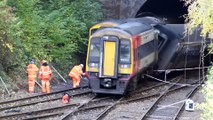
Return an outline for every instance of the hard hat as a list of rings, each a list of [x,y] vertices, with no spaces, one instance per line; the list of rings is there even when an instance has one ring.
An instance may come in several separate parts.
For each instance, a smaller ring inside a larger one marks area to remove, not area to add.
[[[47,61],[46,60],[42,60],[43,61],[40,63],[44,64],[42,63],[47,63]]]
[[[30,62],[30,64],[34,64],[35,62],[35,60],[33,58]]]
[[[79,65],[83,68],[85,66],[82,64]]]

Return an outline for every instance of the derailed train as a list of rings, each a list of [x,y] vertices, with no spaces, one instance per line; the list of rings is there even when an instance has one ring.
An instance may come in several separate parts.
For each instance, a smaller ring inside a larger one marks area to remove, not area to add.
[[[134,18],[122,20],[114,21],[108,21],[102,22],[93,26],[90,30],[90,34],[86,64],[86,72],[88,76],[90,86],[93,92],[98,93],[120,94],[124,94],[129,89],[135,89],[138,81],[145,72],[148,72],[154,69],[157,70],[159,69],[164,70],[173,68],[177,68],[197,66],[199,62],[200,51],[202,43],[199,37],[199,33],[197,32],[188,36],[185,36],[185,24],[166,24],[160,20],[156,18],[152,17],[144,17],[142,18]],[[187,65],[185,59],[185,58],[187,55]]]

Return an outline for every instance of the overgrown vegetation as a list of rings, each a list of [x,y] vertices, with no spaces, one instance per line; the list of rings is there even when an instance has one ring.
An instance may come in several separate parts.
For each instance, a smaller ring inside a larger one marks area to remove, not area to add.
[[[190,30],[194,30],[194,28],[199,27],[203,28],[202,29],[201,35],[204,37],[208,37],[213,39],[213,0],[183,0],[185,1],[188,6],[189,4],[188,12],[189,12],[187,17],[188,27]],[[212,119],[213,115],[213,103],[212,105],[213,97],[213,67],[210,67],[208,71],[207,82],[205,83],[205,87],[203,87],[203,92],[205,95],[205,103],[200,104],[200,108],[204,110],[203,114],[202,115],[202,119],[207,120],[208,120]],[[212,42],[209,46],[209,49],[211,55],[213,52],[213,45]]]
[[[0,68],[3,67],[2,69],[8,74],[9,71],[18,72],[14,68],[19,70],[21,74],[25,73],[26,66],[29,60],[33,58],[37,60],[37,65],[39,65],[39,61],[43,59],[47,60],[60,70],[66,75],[70,69],[71,66],[77,63],[85,61],[80,60],[78,56],[85,56],[87,46],[88,32],[89,27],[98,21],[102,19],[101,4],[95,0],[0,0],[0,40],[1,44],[0,53]],[[17,73],[16,77],[21,75]]]

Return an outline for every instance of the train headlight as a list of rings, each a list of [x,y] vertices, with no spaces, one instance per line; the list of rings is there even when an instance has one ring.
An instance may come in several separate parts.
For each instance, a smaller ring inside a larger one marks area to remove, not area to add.
[[[112,87],[112,80],[110,79],[104,79],[104,86],[107,87]]]
[[[130,64],[120,64],[120,67],[123,68],[130,68]]]
[[[99,64],[97,63],[89,63],[89,67],[96,68],[100,67],[99,66]]]

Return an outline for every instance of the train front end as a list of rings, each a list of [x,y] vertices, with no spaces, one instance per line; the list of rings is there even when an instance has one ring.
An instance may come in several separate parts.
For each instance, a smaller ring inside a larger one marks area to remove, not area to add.
[[[121,34],[122,31],[117,30],[113,28],[105,28],[103,33],[103,30],[100,30],[91,36],[89,42],[87,57],[86,69],[89,80],[90,86],[95,93],[99,93],[120,94],[124,94],[127,86],[128,85],[128,81],[132,72],[132,59],[131,55],[133,54],[131,41],[129,38],[131,37],[127,33],[123,34],[124,33]],[[122,36],[117,36],[119,35],[124,35]]]

